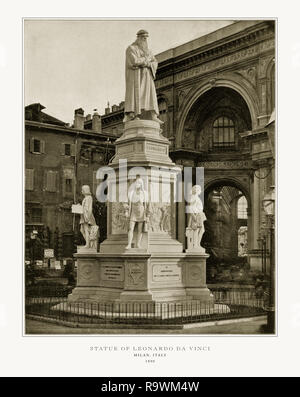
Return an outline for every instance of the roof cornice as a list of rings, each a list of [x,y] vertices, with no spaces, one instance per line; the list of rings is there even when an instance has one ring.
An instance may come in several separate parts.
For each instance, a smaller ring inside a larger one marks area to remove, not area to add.
[[[237,32],[231,35],[221,38],[218,40],[207,44],[201,45],[197,48],[189,50],[177,56],[170,57],[160,62],[159,63],[156,81],[173,73],[177,73],[188,68],[190,68],[222,56],[226,54],[227,55],[247,47],[252,44],[256,44],[275,37],[274,28],[268,21],[263,21],[246,29]]]
[[[118,137],[112,134],[106,134],[94,132],[90,130],[82,130],[56,125],[44,123],[33,121],[25,120],[25,127],[32,127],[40,129],[50,130],[53,132],[59,133],[63,133],[75,135],[79,135],[87,137],[96,138],[104,138],[102,139],[110,138],[114,140],[118,138]]]

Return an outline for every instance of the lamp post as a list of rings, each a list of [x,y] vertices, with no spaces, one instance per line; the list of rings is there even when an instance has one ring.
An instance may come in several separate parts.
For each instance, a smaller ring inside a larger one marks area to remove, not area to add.
[[[261,251],[261,255],[262,273],[265,274],[266,274],[266,237],[264,233],[265,232],[261,232],[263,231],[259,232],[259,238],[256,240],[258,241],[258,245]]]
[[[34,229],[31,233],[30,236],[30,237],[32,241],[32,263],[34,267],[35,257],[35,245],[38,233],[38,231]]]
[[[274,242],[274,228],[275,206],[275,187],[271,186],[270,190],[265,196],[262,201],[264,210],[266,213],[268,220],[268,226],[270,237],[270,267],[270,285],[268,315],[267,325],[265,329],[266,333],[275,333],[275,265]]]

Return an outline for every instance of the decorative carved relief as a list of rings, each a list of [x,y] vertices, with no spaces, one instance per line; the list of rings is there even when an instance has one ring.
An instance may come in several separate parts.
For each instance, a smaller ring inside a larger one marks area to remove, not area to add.
[[[162,154],[167,154],[167,147],[164,145],[147,143],[146,146],[146,150],[152,152],[156,152]]]
[[[80,263],[78,269],[78,285],[93,285],[97,284],[99,280],[98,279],[99,275],[97,269],[97,263]]]
[[[194,160],[184,159],[177,159],[176,162],[176,164],[181,165],[188,167],[194,167],[195,165],[195,164]]]
[[[260,58],[259,60],[258,73],[259,78],[267,77],[266,76],[266,74],[267,68],[270,62],[274,57],[274,55],[271,55],[264,58]]]
[[[128,284],[133,285],[139,285],[144,283],[145,278],[144,271],[144,267],[142,264],[136,263],[130,263],[132,264],[128,264]]]
[[[182,147],[195,149],[195,132],[189,128],[188,128],[184,130],[183,134],[182,143]]]
[[[202,130],[201,130],[198,136],[197,145],[197,149],[201,151],[206,151],[209,149],[211,136],[210,135],[208,130],[207,132],[207,128]]]
[[[265,41],[241,50],[237,51],[232,54],[226,55],[217,59],[203,63],[193,68],[175,74],[174,79],[175,83],[197,76],[204,74],[212,70],[223,68],[223,67],[258,55],[275,47],[275,39],[270,39]],[[161,87],[173,83],[173,76],[168,76],[156,82],[156,88]]]
[[[261,103],[262,111],[265,112],[266,110],[266,84],[265,82],[261,84]]]
[[[244,69],[238,71],[238,74],[242,75],[245,78],[255,87],[256,85],[256,77],[257,73],[256,71],[256,67],[252,67]]]
[[[210,88],[213,88],[214,87],[216,83],[216,79],[214,78],[210,80],[209,81]]]
[[[199,167],[203,167],[209,169],[247,169],[252,168],[252,161],[250,160],[243,160],[245,161],[239,160],[241,161],[215,161],[199,162],[197,166]]]
[[[183,90],[179,90],[181,91],[178,91],[177,96],[177,107],[179,108],[182,104],[183,103],[186,96],[187,91]]]
[[[130,144],[132,145],[125,145],[118,147],[118,154],[124,154],[129,152],[133,152],[134,150],[134,145]]]
[[[201,273],[201,269],[200,267],[196,265],[192,265],[190,268],[190,273],[189,271],[190,279],[193,280],[197,280],[201,279],[202,274]]]
[[[81,265],[80,274],[81,278],[85,279],[83,280],[88,280],[92,278],[93,276],[93,266],[90,264],[86,264],[82,266]]]
[[[150,203],[150,207],[149,210],[150,214],[149,227],[150,231],[155,232],[168,232],[168,234],[171,230],[171,205],[168,203]]]
[[[128,205],[127,203],[123,203],[113,202],[112,204],[111,202],[112,208],[112,234],[121,234],[128,233],[128,219],[125,215],[127,207],[128,209]]]

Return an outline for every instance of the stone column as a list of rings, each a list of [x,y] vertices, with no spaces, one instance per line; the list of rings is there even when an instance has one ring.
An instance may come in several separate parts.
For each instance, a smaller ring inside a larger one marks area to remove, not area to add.
[[[254,175],[252,191],[253,191],[252,196],[252,245],[252,249],[258,249],[258,242],[257,240],[259,236],[260,216],[261,203],[260,200],[260,180]],[[260,175],[260,170],[256,170],[256,174]]]

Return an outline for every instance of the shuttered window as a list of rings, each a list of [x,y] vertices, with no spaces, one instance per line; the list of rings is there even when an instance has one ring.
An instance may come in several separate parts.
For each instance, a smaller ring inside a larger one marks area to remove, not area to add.
[[[74,169],[72,168],[64,168],[63,173],[63,179],[62,183],[63,195],[65,197],[71,198],[73,195],[75,183],[75,176]]]
[[[68,156],[72,155],[71,154],[71,145],[69,144],[64,144],[65,151],[65,155]]]
[[[65,192],[68,193],[72,193],[73,189],[73,180],[68,178],[66,179],[65,180]]]
[[[57,178],[58,174],[57,171],[46,171],[45,180],[45,190],[49,192],[56,192],[57,190]]]
[[[33,223],[41,223],[42,221],[42,208],[32,208],[31,211],[31,219]]]
[[[75,156],[75,144],[69,143],[62,143],[61,146],[61,154],[64,156]]]
[[[25,190],[33,191],[34,189],[34,169],[26,169],[25,178]]]
[[[37,154],[41,154],[45,153],[45,141],[44,141],[40,139],[35,138],[31,138],[29,142],[29,149],[31,153]]]

